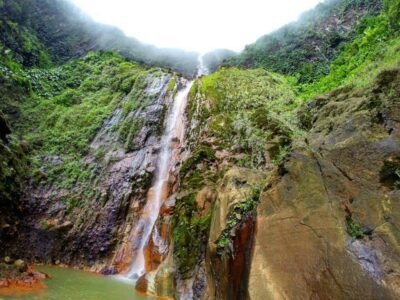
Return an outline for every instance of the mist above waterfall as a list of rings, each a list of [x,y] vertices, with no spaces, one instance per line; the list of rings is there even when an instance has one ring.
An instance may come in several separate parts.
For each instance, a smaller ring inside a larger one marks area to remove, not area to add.
[[[172,0],[168,1],[158,0],[137,1],[115,0],[71,0],[97,21],[116,26],[123,30],[127,35],[135,37],[143,42],[153,44],[160,47],[166,47],[177,48],[200,52],[205,52],[219,48],[226,48],[238,51],[242,49],[245,45],[255,41],[259,36],[272,31],[289,22],[296,20],[301,13],[315,6],[320,0],[311,0],[297,1],[291,0],[271,1],[255,0],[239,1],[221,0],[217,1],[207,0],[199,2],[190,2],[182,0]]]

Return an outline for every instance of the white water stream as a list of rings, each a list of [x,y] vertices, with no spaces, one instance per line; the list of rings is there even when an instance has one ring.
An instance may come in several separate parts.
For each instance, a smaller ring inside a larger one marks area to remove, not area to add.
[[[200,55],[198,58],[198,70],[197,77],[198,77],[209,74],[209,70],[208,69],[204,63],[204,59],[203,55]]]
[[[194,81],[189,81],[187,85],[176,94],[173,105],[168,117],[165,130],[161,142],[159,156],[157,161],[155,179],[153,185],[150,189],[147,196],[147,201],[142,213],[141,218],[134,228],[132,238],[140,238],[140,241],[134,241],[135,255],[129,271],[124,277],[132,280],[136,280],[145,273],[145,249],[152,235],[153,229],[159,215],[160,209],[163,203],[169,195],[170,188],[168,182],[170,175],[179,159],[179,148],[184,138],[185,133],[184,118],[188,95],[192,86]],[[207,75],[208,71],[204,65],[202,56],[199,56],[199,63],[197,76]]]

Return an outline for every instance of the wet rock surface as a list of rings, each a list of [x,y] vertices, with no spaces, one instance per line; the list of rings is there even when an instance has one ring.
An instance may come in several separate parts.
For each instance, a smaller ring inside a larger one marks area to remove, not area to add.
[[[274,172],[262,194],[258,214],[248,290],[250,299],[397,299],[400,294],[400,274],[399,213],[400,193],[395,183],[398,179],[390,173],[397,169],[397,158],[400,154],[400,70],[389,70],[380,74],[373,88],[360,91],[349,89],[336,91],[310,102],[305,109],[310,121],[309,125],[310,131],[304,142],[299,140],[278,171]]]
[[[234,167],[227,171],[218,190],[213,210],[207,252],[207,265],[208,273],[212,274],[208,281],[209,293],[211,297],[218,299],[245,299],[247,294],[248,274],[252,246],[253,240],[255,217],[252,210],[247,211],[235,209],[238,205],[251,200],[249,198],[252,192],[252,186],[258,183],[263,177],[262,173],[254,170],[242,168]],[[220,249],[221,237],[228,228],[228,235],[229,241],[227,245],[224,245],[225,249]],[[234,220],[237,222],[234,226],[229,226]]]
[[[0,261],[0,295],[17,294],[29,293],[31,291],[44,288],[42,281],[43,280],[48,277],[46,274],[36,271],[31,267],[28,266],[25,261],[20,259],[14,260],[9,257],[5,257],[1,263]]]
[[[96,165],[95,175],[92,184],[94,191],[91,197],[82,196],[79,185],[74,191],[59,190],[44,182],[39,186],[28,186],[19,209],[19,214],[24,216],[17,225],[18,229],[10,243],[5,245],[5,255],[19,253],[30,261],[53,263],[57,262],[81,266],[93,266],[92,270],[99,271],[111,262],[114,249],[127,242],[126,236],[132,223],[134,223],[145,200],[147,191],[151,183],[158,147],[160,131],[160,122],[163,118],[164,111],[173,99],[166,89],[171,76],[168,72],[157,76],[150,74],[146,80],[146,85],[142,94],[142,105],[126,115],[121,108],[126,100],[122,100],[121,104],[105,122],[92,142],[85,160],[88,165]],[[129,137],[133,146],[128,148],[121,142],[118,129],[125,120],[140,120],[141,128],[136,135]],[[119,265],[117,257],[115,257],[116,268],[104,270],[114,273],[124,268],[124,264]],[[49,157],[48,160],[57,164],[62,162],[56,157]],[[29,247],[30,252],[23,251]]]

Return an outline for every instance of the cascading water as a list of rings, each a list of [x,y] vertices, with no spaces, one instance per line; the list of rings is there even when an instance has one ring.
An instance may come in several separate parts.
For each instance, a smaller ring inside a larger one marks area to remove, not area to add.
[[[198,70],[197,77],[198,77],[209,74],[209,70],[208,69],[204,63],[204,55],[200,55],[198,58]]]
[[[179,147],[184,137],[185,132],[184,123],[184,116],[188,95],[194,81],[190,81],[175,96],[173,105],[167,120],[165,132],[161,140],[160,150],[156,168],[156,173],[153,185],[148,192],[146,205],[143,209],[141,218],[135,227],[131,236],[135,254],[129,272],[123,276],[129,279],[136,280],[145,273],[145,249],[150,239],[162,205],[164,201],[168,198],[170,190],[169,179],[172,171],[179,158]],[[198,57],[199,64],[197,76],[207,75],[208,71],[204,64],[202,55]],[[140,237],[139,241],[136,237]]]
[[[142,216],[134,230],[133,237],[140,237],[139,243],[134,245],[135,251],[135,256],[129,271],[125,276],[135,280],[145,273],[145,263],[144,250],[151,236],[155,224],[158,217],[161,206],[163,202],[168,196],[168,182],[171,170],[177,161],[177,153],[180,143],[184,137],[183,117],[187,101],[187,97],[193,83],[191,80],[183,89],[179,91],[175,97],[173,106],[170,114],[167,120],[165,131],[161,141],[160,152],[157,162],[156,169],[156,175],[153,186],[149,190],[145,207],[143,209]]]

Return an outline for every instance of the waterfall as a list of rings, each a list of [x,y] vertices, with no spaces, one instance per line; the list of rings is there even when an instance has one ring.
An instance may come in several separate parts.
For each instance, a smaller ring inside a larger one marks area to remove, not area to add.
[[[179,160],[179,148],[184,138],[185,133],[184,118],[188,95],[192,86],[195,81],[189,81],[183,89],[179,90],[174,99],[173,105],[169,112],[164,133],[161,139],[160,150],[156,165],[156,172],[153,184],[147,195],[147,201],[139,221],[134,228],[131,235],[132,245],[135,254],[130,269],[124,276],[125,278],[135,280],[141,277],[145,272],[145,256],[144,251],[150,239],[162,205],[164,201],[168,198],[170,191],[169,177],[174,167]],[[204,64],[203,57],[201,54],[198,58],[198,68],[197,77],[208,74],[208,70]]]
[[[199,55],[198,58],[198,68],[197,77],[198,77],[209,74],[209,70],[208,69],[204,63],[204,55]]]
[[[154,226],[158,217],[161,206],[166,198],[169,196],[169,186],[168,181],[171,172],[178,159],[179,146],[184,137],[184,117],[188,94],[194,81],[191,81],[182,89],[176,94],[172,108],[167,119],[165,130],[161,140],[159,156],[156,165],[156,172],[154,182],[147,195],[147,201],[142,213],[141,218],[135,227],[131,236],[135,239],[140,238],[133,247],[135,250],[135,255],[129,271],[125,276],[130,279],[136,280],[145,273],[145,262],[144,251],[153,231]]]

